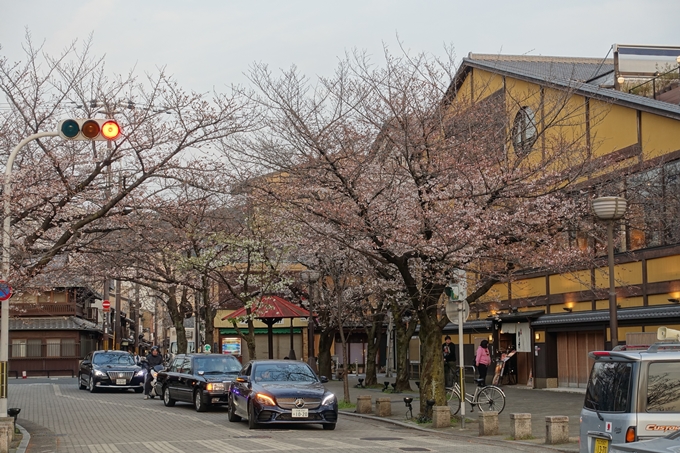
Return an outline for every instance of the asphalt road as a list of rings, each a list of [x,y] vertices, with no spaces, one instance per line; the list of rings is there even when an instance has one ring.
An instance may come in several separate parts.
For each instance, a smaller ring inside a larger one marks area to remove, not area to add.
[[[459,438],[395,426],[386,423],[341,415],[335,431],[324,431],[320,425],[298,426],[286,426],[249,430],[245,422],[235,423],[228,422],[225,408],[217,408],[205,413],[196,413],[190,404],[178,403],[174,408],[166,408],[160,399],[146,400],[131,391],[122,393],[110,391],[92,394],[78,389],[75,378],[31,379],[9,382],[9,407],[21,407],[18,423],[29,431],[32,437],[27,453],[69,452],[106,453],[129,452],[139,453],[152,452],[186,453],[207,452],[294,451],[365,453],[405,451],[426,451],[437,452],[464,451],[485,453],[499,451],[499,445],[481,439]],[[501,451],[543,451],[538,447],[506,444],[501,446]]]

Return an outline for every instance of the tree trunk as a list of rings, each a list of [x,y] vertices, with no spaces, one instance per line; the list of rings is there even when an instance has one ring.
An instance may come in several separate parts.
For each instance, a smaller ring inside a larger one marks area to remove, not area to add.
[[[166,305],[174,327],[175,327],[177,342],[177,354],[185,354],[187,351],[188,344],[186,336],[186,332],[184,326],[184,316],[180,309],[180,306],[177,300],[177,286],[171,286],[168,290],[168,299]]]
[[[326,330],[322,330],[319,337],[318,365],[319,369],[319,376],[325,376],[330,379],[332,376],[332,372],[331,355],[330,351],[333,344],[335,333],[335,329],[330,329]]]
[[[207,277],[203,276],[202,298],[205,316],[204,322],[205,328],[205,343],[211,347],[211,353],[217,353],[216,349],[220,346],[218,345],[214,345],[214,319],[217,311],[213,307],[212,302],[210,299],[210,295]]]
[[[343,384],[344,400],[346,403],[350,403],[349,384],[348,380],[349,368],[349,353],[347,345],[347,341],[342,323],[339,323],[339,330],[342,344],[343,348]]]
[[[382,316],[376,316],[373,320],[371,327],[369,331],[367,349],[367,354],[365,366],[365,380],[364,385],[368,386],[377,384],[377,379],[376,360],[380,345],[381,339],[383,335],[382,322]]]
[[[397,309],[393,312],[395,321],[394,324],[394,329],[396,333],[396,366],[397,370],[396,374],[395,389],[402,392],[407,391],[412,391],[410,384],[410,366],[408,354],[411,339],[414,334],[418,324],[416,319],[411,319],[408,323],[404,323],[401,319],[401,314]]]
[[[421,362],[420,407],[421,414],[426,414],[426,400],[434,400],[437,406],[446,405],[444,382],[444,370],[441,350],[442,338],[442,329],[437,318],[429,314],[422,310],[419,315],[420,323],[420,330],[419,335],[421,346]]]

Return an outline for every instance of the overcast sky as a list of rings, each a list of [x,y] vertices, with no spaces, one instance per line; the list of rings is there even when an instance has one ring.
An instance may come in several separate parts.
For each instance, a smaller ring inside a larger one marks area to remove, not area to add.
[[[47,52],[56,53],[74,40],[84,40],[93,32],[95,54],[106,55],[107,68],[114,73],[126,73],[135,65],[140,73],[164,65],[184,88],[204,92],[214,88],[221,92],[226,85],[247,82],[244,75],[252,61],[263,62],[275,68],[289,68],[293,63],[309,76],[331,74],[340,56],[354,48],[363,49],[380,58],[383,42],[397,53],[397,35],[411,51],[443,55],[444,44],[453,45],[459,60],[470,52],[489,53],[605,57],[613,44],[680,45],[680,0],[473,0],[460,1],[346,0],[332,2],[320,0],[240,1],[216,0],[90,0],[0,0],[0,55],[14,61],[24,58],[21,49],[27,29],[37,44],[44,41]]]

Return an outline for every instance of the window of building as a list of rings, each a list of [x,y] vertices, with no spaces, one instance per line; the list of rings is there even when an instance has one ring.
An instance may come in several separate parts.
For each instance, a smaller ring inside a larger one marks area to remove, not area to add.
[[[41,339],[27,339],[27,357],[42,357],[42,343]]]
[[[11,357],[15,358],[16,357],[26,357],[26,339],[12,339],[11,352]]]
[[[57,338],[58,339],[46,339],[46,357],[61,357],[61,339]]]
[[[531,108],[526,106],[521,108],[516,115],[513,124],[512,135],[512,139],[515,152],[518,156],[524,156],[531,150],[537,139],[537,130],[535,120],[535,114]]]
[[[62,357],[76,357],[76,343],[74,339],[63,338],[65,339],[61,339],[61,353]]]

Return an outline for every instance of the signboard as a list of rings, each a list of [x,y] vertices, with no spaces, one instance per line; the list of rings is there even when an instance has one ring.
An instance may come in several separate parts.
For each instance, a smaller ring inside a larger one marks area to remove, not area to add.
[[[109,312],[110,310],[110,301],[108,300],[103,300],[102,305],[102,307],[104,312]]]
[[[2,301],[6,300],[10,298],[12,294],[12,289],[8,283],[4,281],[0,281],[0,301]]]
[[[454,324],[458,324],[459,319],[458,316],[458,311],[462,303],[463,318],[463,322],[466,322],[469,316],[470,309],[468,301],[457,302],[449,301],[446,304],[446,314],[450,321]]]
[[[233,337],[231,338],[222,338],[222,354],[229,354],[237,356],[241,356],[241,339]]]
[[[527,321],[527,323],[518,323],[516,330],[516,338],[517,346],[516,350],[519,352],[532,352],[531,335],[531,330],[530,325]]]

